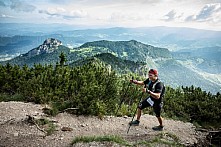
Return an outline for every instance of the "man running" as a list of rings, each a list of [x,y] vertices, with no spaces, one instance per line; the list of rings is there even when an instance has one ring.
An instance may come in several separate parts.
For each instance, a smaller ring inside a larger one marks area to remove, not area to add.
[[[162,99],[164,96],[165,91],[165,87],[163,83],[159,80],[158,75],[158,71],[155,69],[150,69],[148,73],[148,79],[144,81],[131,80],[132,83],[139,85],[147,85],[144,87],[148,86],[146,87],[148,88],[143,88],[143,92],[147,92],[149,95],[146,99],[141,102],[138,107],[137,118],[138,119],[129,123],[129,124],[134,126],[138,126],[140,122],[141,113],[144,108],[152,106],[157,118],[159,122],[159,126],[154,127],[151,129],[158,131],[162,131],[164,126],[163,125],[163,120],[161,116],[161,109],[163,105]]]

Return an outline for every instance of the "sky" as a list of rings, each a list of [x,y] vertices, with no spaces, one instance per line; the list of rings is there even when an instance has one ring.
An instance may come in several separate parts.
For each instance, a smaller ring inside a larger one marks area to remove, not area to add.
[[[0,23],[34,23],[41,24],[58,23],[74,25],[81,25],[89,28],[98,27],[104,28],[105,27],[133,27],[131,28],[140,27],[166,26],[173,27],[185,27],[212,30],[221,31],[221,0],[0,0]]]

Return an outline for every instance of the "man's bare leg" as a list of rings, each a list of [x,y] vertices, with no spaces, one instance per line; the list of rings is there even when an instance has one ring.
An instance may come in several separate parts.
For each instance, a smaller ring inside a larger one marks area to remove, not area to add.
[[[140,121],[140,117],[141,117],[142,110],[138,108],[137,116],[137,120]]]
[[[160,126],[163,126],[163,118],[161,117],[157,117],[157,118],[159,122]]]

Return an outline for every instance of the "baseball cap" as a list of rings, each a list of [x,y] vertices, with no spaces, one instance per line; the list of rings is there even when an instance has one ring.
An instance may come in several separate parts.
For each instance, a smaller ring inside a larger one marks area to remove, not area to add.
[[[150,69],[148,73],[153,74],[157,76],[158,76],[158,71],[155,69]]]

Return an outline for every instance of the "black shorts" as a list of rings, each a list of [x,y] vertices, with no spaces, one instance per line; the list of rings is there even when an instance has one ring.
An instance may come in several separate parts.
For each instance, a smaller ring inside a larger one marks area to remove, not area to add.
[[[156,103],[156,101],[153,105],[153,108],[155,115],[156,113],[156,117],[160,117],[161,113],[161,109],[163,105],[162,101],[161,103]],[[138,108],[142,110],[143,109],[151,106],[147,101],[147,99],[150,97],[148,97],[140,103],[138,107]]]

